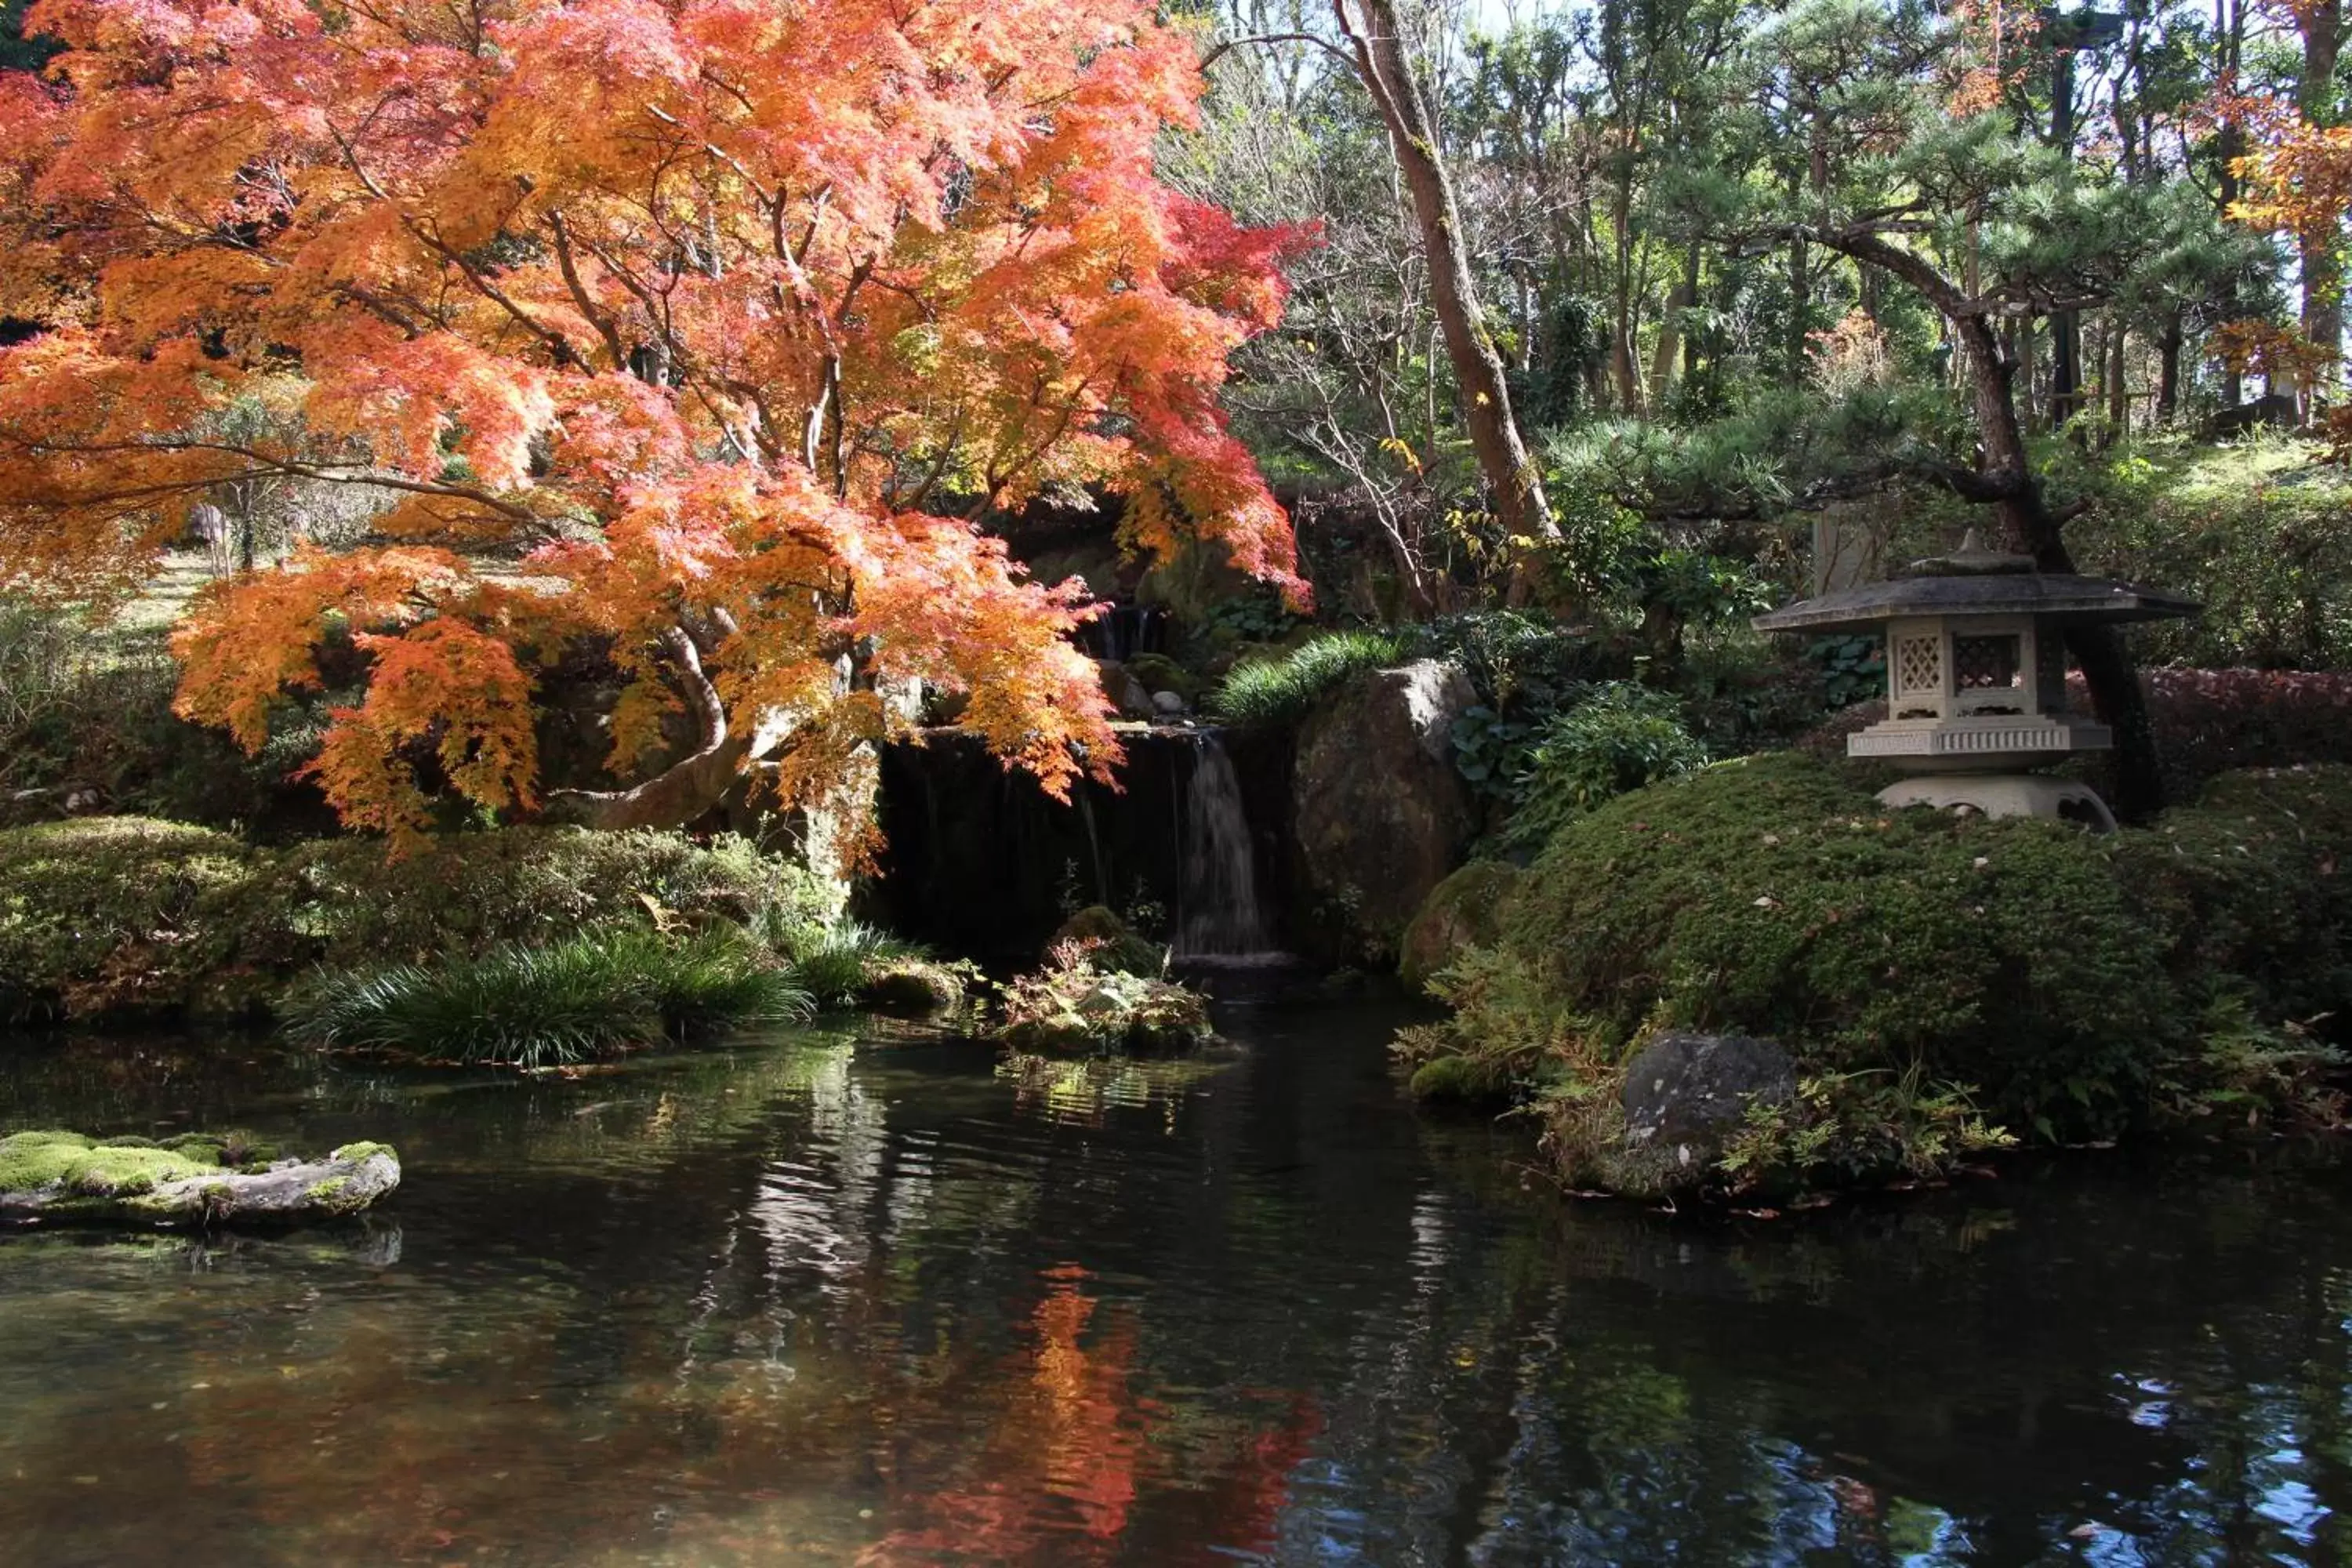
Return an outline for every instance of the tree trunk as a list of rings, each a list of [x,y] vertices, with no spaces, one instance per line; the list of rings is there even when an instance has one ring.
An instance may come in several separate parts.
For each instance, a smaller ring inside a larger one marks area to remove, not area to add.
[[[2216,30],[2221,41],[2220,76],[2225,91],[2242,90],[2237,78],[2242,60],[2244,23],[2243,0],[2216,0]],[[2219,206],[2225,216],[2242,196],[2242,183],[2234,166],[2245,151],[2243,131],[2234,121],[2223,122],[2216,137],[2216,155],[2219,165]],[[2221,379],[2221,402],[2225,407],[2235,407],[2243,402],[2243,372],[2224,362]],[[2239,313],[2235,288],[2221,304],[2227,316]]]
[[[2179,312],[2176,310],[2168,319],[2159,343],[2159,372],[2154,411],[2155,423],[2160,426],[2169,425],[2178,414],[2184,334]]]
[[[1830,247],[1860,262],[1883,267],[1916,289],[1942,312],[1953,330],[1969,386],[1981,453],[1975,474],[1953,474],[1954,488],[1966,499],[1992,506],[2009,548],[2034,558],[2038,571],[2065,574],[2076,569],[2062,537],[2063,519],[2049,509],[2032,466],[2016,403],[2014,382],[2019,363],[1982,309],[1927,259],[1866,230],[1823,235]],[[2070,629],[2066,642],[2085,679],[2095,712],[2115,731],[2116,797],[2109,804],[2124,820],[2143,821],[2161,808],[2164,799],[2162,773],[2144,694],[2122,637],[2110,626]]]
[[[686,826],[721,805],[755,760],[780,739],[733,732],[722,701],[704,670],[695,644],[683,629],[673,628],[662,638],[676,668],[700,737],[696,750],[653,778],[616,791],[562,790],[549,792],[541,805],[541,820],[608,830],[646,827],[674,828]]]
[[[2110,310],[2107,327],[2107,416],[2113,439],[2121,440],[2128,437],[2130,413],[2127,383],[2128,362],[2127,357],[2128,328],[2119,310]]]
[[[2303,295],[2301,322],[2304,336],[2331,356],[2341,351],[2344,327],[2342,298],[2344,274],[2340,237],[2333,222],[2324,229],[2305,229],[2297,235]],[[2337,120],[2335,80],[2341,46],[2342,0],[2310,0],[2294,10],[2305,42],[2305,61],[2297,89],[2297,106],[2305,120],[2315,126],[2332,127]],[[2298,388],[2299,405],[2306,424],[2311,418],[2321,387],[2306,384]],[[2333,370],[2322,370],[2319,374],[2333,377]]]
[[[1682,347],[1681,312],[1696,304],[1699,266],[1698,248],[1695,242],[1686,247],[1684,273],[1667,297],[1649,373],[1649,405],[1654,411],[1663,410],[1672,386],[1675,363]]]
[[[1430,115],[1404,53],[1392,0],[1352,0],[1363,14],[1360,27],[1349,11],[1350,0],[1332,0],[1340,26],[1352,46],[1360,71],[1389,131],[1391,148],[1410,192],[1430,273],[1433,300],[1460,392],[1474,449],[1491,491],[1497,519],[1512,537],[1544,537],[1556,535],[1538,469],[1528,457],[1513,416],[1501,357],[1484,324],[1462,239],[1462,223]]]
[[[2076,567],[2062,536],[2062,521],[2050,510],[2032,468],[2012,392],[2016,363],[2008,357],[1984,315],[1964,313],[1953,319],[1962,341],[1983,457],[1979,468],[2009,548],[2034,558],[2038,571],[2072,574]],[[2112,626],[2095,625],[2069,628],[2066,645],[2083,672],[2096,715],[2115,731],[2116,799],[2110,803],[2119,818],[2144,821],[2162,808],[2165,798],[2160,763],[2138,675],[2120,634]]]

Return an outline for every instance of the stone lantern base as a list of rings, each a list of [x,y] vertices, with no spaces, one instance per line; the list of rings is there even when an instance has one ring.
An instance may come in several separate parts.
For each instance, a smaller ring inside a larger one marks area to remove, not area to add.
[[[2093,789],[2079,782],[2026,773],[1944,773],[1908,777],[1886,787],[1875,796],[1882,804],[1897,807],[1926,804],[1942,809],[1969,808],[1988,817],[2033,816],[2070,822],[2101,834],[2113,831],[2117,826],[2111,812]]]

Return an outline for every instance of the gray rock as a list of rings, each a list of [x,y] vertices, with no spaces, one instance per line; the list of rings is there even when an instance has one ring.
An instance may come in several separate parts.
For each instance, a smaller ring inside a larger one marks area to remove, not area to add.
[[[1423,660],[1357,677],[1301,726],[1293,778],[1292,818],[1308,924],[1328,929],[1336,922],[1353,927],[1337,957],[1393,958],[1402,932],[1434,888],[1458,866],[1477,826],[1475,801],[1453,763],[1451,737],[1454,722],[1477,698],[1465,672],[1449,662]]]
[[[1784,1104],[1795,1099],[1796,1068],[1789,1053],[1777,1043],[1746,1037],[1673,1033],[1658,1036],[1629,1063],[1621,1094],[1628,1152],[1645,1152],[1688,1170],[1714,1164],[1727,1137],[1742,1124],[1750,1103]]]
[[[1150,700],[1153,708],[1160,716],[1172,717],[1181,716],[1186,710],[1187,705],[1183,698],[1177,692],[1163,690],[1152,694]]]
[[[1154,699],[1148,688],[1122,665],[1110,661],[1104,661],[1099,665],[1104,691],[1111,700],[1120,718],[1133,720],[1150,720],[1157,716]]]

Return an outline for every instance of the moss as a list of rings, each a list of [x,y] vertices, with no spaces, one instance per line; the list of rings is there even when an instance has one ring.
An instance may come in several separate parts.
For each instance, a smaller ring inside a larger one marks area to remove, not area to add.
[[[1797,1055],[1818,1115],[1769,1143],[1793,1160],[1898,1166],[1956,1157],[1978,1140],[1976,1113],[2023,1135],[2053,1141],[2111,1135],[2161,1117],[2184,1083],[2248,1078],[2198,1069],[2213,1032],[2201,1022],[2220,996],[2246,995],[2261,1019],[2303,1019],[2352,1004],[2352,893],[2334,868],[2352,853],[2352,770],[2233,775],[2149,828],[2097,838],[2063,825],[1885,808],[1825,762],[1783,753],[1720,765],[1620,798],[1565,827],[1526,875],[1488,946],[1469,948],[1435,982],[1455,1016],[1402,1037],[1399,1050],[1416,1065],[1454,1056],[1494,1071],[1541,1103],[1563,1169],[1606,1166],[1607,1119],[1628,1050],[1646,1030],[1677,1027],[1779,1038]]]
[[[369,1206],[370,1200],[360,1194],[346,1175],[336,1175],[309,1185],[304,1195],[320,1212],[331,1215],[343,1215],[360,1212]]]
[[[381,1142],[362,1141],[343,1145],[333,1150],[330,1157],[334,1160],[356,1163],[381,1155],[397,1158],[393,1146]]]
[[[222,1169],[218,1163],[184,1152],[158,1148],[150,1143],[96,1142],[75,1134],[35,1131],[0,1139],[0,1192],[28,1194],[56,1189],[61,1196],[126,1199],[152,1192],[158,1184],[184,1180]]]
[[[1413,1098],[1425,1102],[1469,1104],[1491,1103],[1509,1099],[1511,1087],[1507,1076],[1490,1063],[1460,1055],[1445,1055],[1423,1062],[1410,1076],[1409,1089]]]
[[[929,1016],[956,1009],[965,999],[964,981],[955,968],[923,959],[898,959],[869,967],[863,985],[861,1000],[867,1005],[883,1012],[913,1016]]]
[[[1431,977],[1448,964],[1465,947],[1492,942],[1498,932],[1502,909],[1521,878],[1518,868],[1504,861],[1478,860],[1460,868],[1437,885],[1408,924],[1400,942],[1399,975],[1408,989],[1424,991]]]

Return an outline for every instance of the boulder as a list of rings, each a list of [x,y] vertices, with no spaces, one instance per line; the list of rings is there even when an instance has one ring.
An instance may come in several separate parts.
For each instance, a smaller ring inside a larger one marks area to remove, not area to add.
[[[1100,665],[1100,677],[1104,690],[1122,719],[1149,721],[1158,716],[1151,691],[1121,664],[1104,660]]]
[[[1076,911],[1053,933],[1047,947],[1048,956],[1066,944],[1078,944],[1086,949],[1086,960],[1097,969],[1157,978],[1166,970],[1170,954],[1167,946],[1151,942],[1133,931],[1116,912],[1102,905],[1091,905]]]
[[[1745,1037],[1668,1032],[1655,1037],[1627,1066],[1621,1095],[1627,1156],[1641,1163],[1654,1163],[1673,1172],[1698,1172],[1716,1163],[1728,1137],[1743,1124],[1751,1103],[1788,1104],[1798,1091],[1795,1063],[1788,1051],[1775,1042]]]
[[[1292,788],[1292,823],[1307,929],[1339,930],[1343,951],[1393,957],[1405,928],[1437,885],[1458,865],[1477,825],[1475,801],[1452,760],[1452,729],[1456,719],[1477,700],[1466,673],[1453,663],[1429,659],[1355,676],[1300,726]]]
[[[1151,705],[1159,716],[1165,718],[1180,717],[1187,710],[1187,704],[1183,697],[1174,691],[1162,690],[1152,693]]]
[[[922,958],[894,959],[869,968],[858,995],[862,1004],[877,1011],[898,1016],[924,1018],[952,1011],[962,1004],[966,995],[964,982],[956,970]]]
[[[402,1171],[395,1152],[387,1144],[347,1143],[320,1160],[266,1159],[266,1152],[241,1146],[236,1139],[188,1135],[160,1144],[134,1137],[99,1142],[69,1131],[25,1131],[0,1140],[0,1217],[206,1226],[237,1219],[287,1221],[356,1214],[398,1185]]]
[[[1518,868],[1505,861],[1475,860],[1457,869],[1433,889],[1405,929],[1400,943],[1398,973],[1402,981],[1412,992],[1425,992],[1430,978],[1448,965],[1462,950],[1496,941],[1502,905],[1521,877]]]

